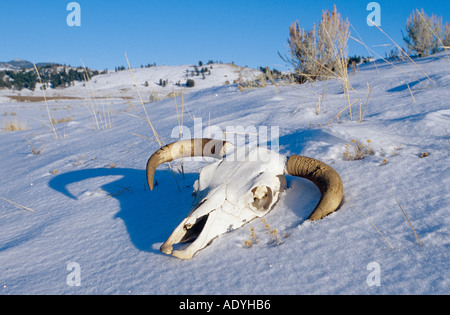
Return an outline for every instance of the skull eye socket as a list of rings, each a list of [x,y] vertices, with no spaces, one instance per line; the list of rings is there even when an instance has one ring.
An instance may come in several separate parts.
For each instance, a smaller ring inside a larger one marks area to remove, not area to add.
[[[267,186],[256,186],[258,187],[254,187],[251,191],[253,195],[253,201],[250,205],[255,209],[259,211],[264,211],[268,210],[272,202],[273,198],[273,196],[271,188]]]

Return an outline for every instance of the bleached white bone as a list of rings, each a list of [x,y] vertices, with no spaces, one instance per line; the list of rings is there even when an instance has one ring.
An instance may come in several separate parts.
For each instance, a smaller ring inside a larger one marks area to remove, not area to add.
[[[320,200],[309,219],[317,220],[336,210],[340,204],[343,192],[342,182],[337,172],[327,164],[311,158],[300,156],[292,156],[288,159],[265,148],[258,147],[248,152],[243,151],[238,148],[224,156],[227,143],[218,140],[204,139],[179,140],[160,149],[151,156],[147,163],[147,177],[150,189],[153,189],[153,183],[154,173],[158,165],[179,158],[199,155],[222,158],[200,170],[199,178],[194,185],[194,207],[187,217],[180,223],[167,240],[161,247],[162,252],[184,259],[190,259],[197,252],[207,246],[217,237],[227,232],[238,228],[256,218],[264,216],[271,210],[286,186],[286,180],[284,174],[303,177],[313,181],[319,188],[322,195]],[[180,243],[186,243],[183,248],[173,250],[173,246]]]

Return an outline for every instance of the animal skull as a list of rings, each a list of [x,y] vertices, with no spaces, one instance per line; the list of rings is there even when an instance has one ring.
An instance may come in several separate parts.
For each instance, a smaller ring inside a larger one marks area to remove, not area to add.
[[[193,139],[179,141],[165,146],[154,153],[147,162],[147,178],[150,189],[153,189],[154,173],[159,164],[183,157],[198,156],[208,156],[222,159],[202,168],[199,174],[199,178],[194,185],[194,208],[184,220],[180,223],[167,240],[161,247],[161,251],[179,258],[188,259],[192,258],[195,253],[209,245],[217,236],[238,228],[257,217],[262,217],[270,211],[286,186],[285,174],[307,178],[315,183],[321,191],[322,197],[309,219],[316,220],[336,210],[341,202],[343,190],[342,182],[336,171],[324,163],[314,159],[300,156],[292,156],[288,159],[276,153],[264,148],[257,148],[244,155],[237,149],[223,157],[231,145],[223,141],[207,139]],[[173,244],[190,242],[188,246],[178,250],[173,250]]]

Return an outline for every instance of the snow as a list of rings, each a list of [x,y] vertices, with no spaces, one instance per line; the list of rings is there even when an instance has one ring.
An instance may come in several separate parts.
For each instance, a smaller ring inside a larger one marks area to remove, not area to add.
[[[362,110],[367,105],[368,85],[372,88],[363,120],[359,123],[359,101],[352,104],[352,121],[348,109],[331,121],[348,104],[340,81],[333,80],[301,85],[271,86],[241,91],[237,85],[223,85],[225,78],[231,83],[239,75],[229,66],[212,70],[208,85],[197,79],[194,89],[183,88],[183,110],[181,96],[162,98],[171,91],[154,85],[160,78],[175,82],[182,79],[186,65],[177,70],[164,66],[132,70],[140,92],[147,98],[154,90],[162,96],[160,101],[144,104],[151,122],[166,144],[173,141],[183,112],[183,126],[194,135],[201,117],[203,133],[208,125],[226,131],[227,126],[266,130],[270,139],[271,127],[279,126],[279,153],[284,155],[301,154],[319,159],[333,166],[340,174],[344,184],[344,203],[338,211],[317,222],[305,221],[320,198],[319,190],[307,180],[287,176],[288,187],[272,211],[265,216],[265,223],[257,219],[237,230],[224,234],[190,260],[185,261],[160,253],[159,247],[191,210],[193,185],[201,168],[209,161],[185,161],[183,176],[174,169],[176,183],[168,165],[160,165],[155,175],[158,184],[151,192],[146,185],[145,166],[148,158],[159,146],[146,119],[129,71],[107,74],[93,78],[91,87],[97,97],[110,97],[97,100],[97,117],[103,124],[96,128],[87,88],[81,85],[64,89],[46,91],[48,95],[77,96],[82,99],[49,100],[49,113],[56,119],[71,117],[71,121],[55,125],[58,140],[49,127],[46,103],[12,103],[8,96],[12,91],[0,90],[0,127],[4,127],[7,121],[26,121],[28,130],[0,133],[1,154],[0,225],[0,294],[448,294],[450,290],[449,247],[450,172],[449,168],[450,60],[445,52],[410,62],[396,62],[394,66],[384,63],[362,65],[357,72],[350,74],[351,100],[360,98]],[[357,141],[372,149],[374,153],[360,160],[344,160],[346,148],[352,151]],[[278,231],[282,244],[273,244],[267,226]],[[259,241],[249,248],[243,243],[250,238],[251,227]],[[423,245],[422,247],[397,203],[396,197]],[[374,265],[379,267],[379,284],[372,281]],[[24,91],[20,94],[42,96],[41,91]],[[320,113],[316,113],[316,106],[322,94]],[[72,286],[78,274],[81,285]],[[144,79],[149,81],[149,87],[142,86]]]

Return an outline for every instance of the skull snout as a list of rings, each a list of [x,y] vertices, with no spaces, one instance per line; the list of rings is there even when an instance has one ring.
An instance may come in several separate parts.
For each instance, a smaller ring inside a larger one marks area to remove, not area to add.
[[[196,219],[192,217],[189,217],[183,220],[174,231],[166,242],[163,243],[160,249],[162,253],[168,254],[172,254],[174,245],[180,244],[180,248],[188,243],[192,243],[198,238],[202,231],[208,219],[209,214],[208,214]]]

